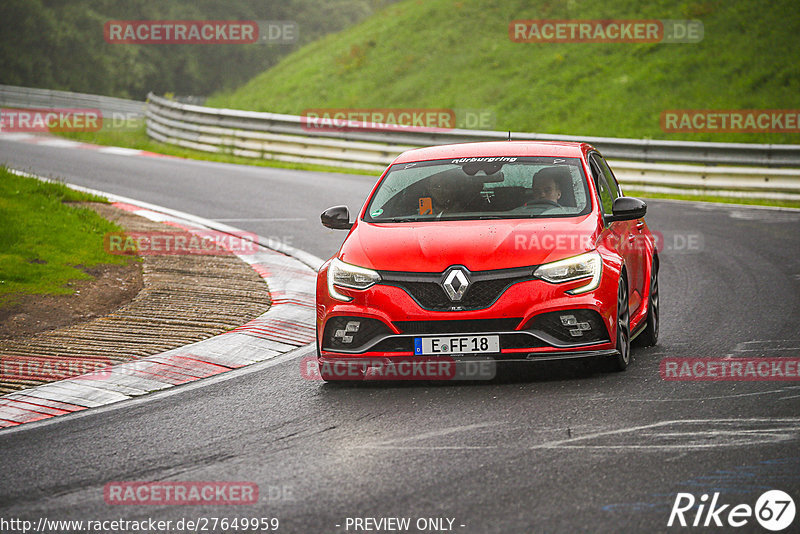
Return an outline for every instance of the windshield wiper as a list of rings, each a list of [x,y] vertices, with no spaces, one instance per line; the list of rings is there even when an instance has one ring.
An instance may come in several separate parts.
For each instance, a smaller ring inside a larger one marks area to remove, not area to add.
[[[374,220],[371,222],[378,223],[413,222],[422,220],[426,220],[419,217],[394,217],[396,218],[380,219],[372,219]]]

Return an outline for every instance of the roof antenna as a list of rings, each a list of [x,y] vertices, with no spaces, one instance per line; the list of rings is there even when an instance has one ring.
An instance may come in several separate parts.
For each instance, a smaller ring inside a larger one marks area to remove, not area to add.
[[[508,141],[511,141],[511,131],[508,131]]]

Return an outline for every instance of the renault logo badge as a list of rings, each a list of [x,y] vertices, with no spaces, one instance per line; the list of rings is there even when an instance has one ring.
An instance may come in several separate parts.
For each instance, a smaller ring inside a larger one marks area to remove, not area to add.
[[[441,284],[451,301],[460,301],[470,285],[470,282],[465,269],[458,267],[454,267],[445,275]]]

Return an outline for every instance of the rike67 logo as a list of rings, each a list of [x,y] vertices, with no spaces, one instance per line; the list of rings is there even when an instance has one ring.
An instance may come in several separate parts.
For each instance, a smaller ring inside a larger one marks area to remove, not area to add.
[[[720,492],[716,492],[709,498],[709,494],[704,494],[698,499],[691,493],[678,493],[672,507],[667,526],[696,527],[723,526],[736,528],[751,524],[754,517],[759,525],[768,530],[777,532],[787,529],[794,521],[796,511],[795,504],[791,496],[780,490],[769,490],[762,494],[757,500],[754,507],[743,503],[735,505],[719,503]]]

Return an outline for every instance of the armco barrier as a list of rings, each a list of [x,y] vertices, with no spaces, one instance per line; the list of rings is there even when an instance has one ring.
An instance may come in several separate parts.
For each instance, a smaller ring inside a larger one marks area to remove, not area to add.
[[[148,98],[147,134],[162,142],[205,151],[248,157],[380,171],[400,152],[415,147],[460,142],[508,139],[508,132],[463,130],[431,131],[388,131],[367,127],[339,131],[329,130],[312,131],[304,125],[300,116],[205,107],[180,103],[150,94]],[[621,181],[646,190],[655,187],[690,188],[693,192],[739,190],[738,196],[761,197],[777,199],[800,199],[800,170],[773,168],[779,166],[800,167],[800,145],[774,145],[686,142],[564,136],[523,133],[512,133],[510,138],[518,140],[581,140],[593,144],[607,157],[615,160],[613,166]]]
[[[365,127],[342,131],[328,130],[312,131],[303,124],[303,118],[298,116],[205,107],[179,103],[149,94],[147,109],[147,134],[162,142],[209,152],[226,153],[238,156],[380,171],[400,152],[415,147],[450,143],[508,139],[508,133],[477,130],[452,130],[432,132],[388,131]],[[614,168],[623,183],[646,187],[669,187],[711,191],[738,190],[747,192],[743,196],[778,198],[800,198],[800,170],[772,168],[778,166],[800,167],[800,145],[764,145],[733,143],[699,143],[594,137],[559,136],[513,132],[510,138],[520,140],[542,140],[585,141],[594,145],[608,158],[627,161],[614,161]],[[733,167],[758,165],[763,167]]]
[[[326,130],[312,131],[304,125],[301,116],[213,108],[183,103],[150,94],[145,108],[142,102],[95,95],[0,85],[0,107],[78,107],[97,108],[106,113],[146,114],[147,134],[158,141],[203,151],[255,158],[322,165],[379,172],[400,152],[414,147],[452,143],[508,139],[508,132],[456,129],[441,131],[388,131],[365,127],[344,131]],[[517,140],[548,140],[585,141],[594,145],[613,162],[613,167],[621,182],[644,190],[687,189],[718,194],[736,191],[736,197],[800,199],[800,145],[718,143],[587,137],[511,132],[511,138]]]
[[[83,108],[98,109],[105,115],[111,115],[115,113],[122,113],[132,118],[144,116],[146,103],[137,101],[98,95],[4,85],[0,85],[0,107],[17,108]]]
[[[506,140],[509,132],[455,129],[436,132],[421,131],[387,132],[368,127],[339,131],[324,130],[312,131],[303,124],[302,117],[272,113],[213,108],[179,103],[152,94],[148,95],[148,119],[159,124],[165,132],[169,132],[181,139],[196,142],[199,137],[205,137],[205,143],[224,148],[240,148],[271,153],[270,141],[291,142],[299,145],[317,144],[322,139],[378,144],[376,154],[383,152],[385,147],[400,148],[475,141]],[[511,132],[511,138],[515,140],[548,140],[583,141],[593,144],[608,158],[651,162],[678,162],[700,164],[744,165],[774,167],[783,166],[800,167],[800,145],[689,142],[599,137],[587,137]],[[274,138],[273,135],[290,135],[292,139]],[[251,146],[244,145],[245,140],[256,142]],[[219,145],[218,139],[223,139],[225,144]],[[345,161],[343,157],[331,159]],[[366,148],[357,146],[362,152]]]

